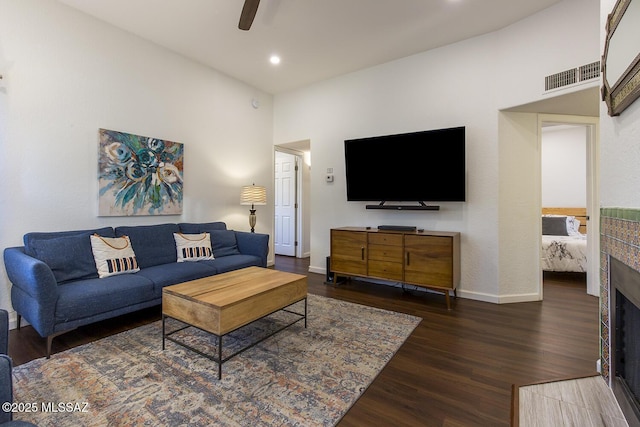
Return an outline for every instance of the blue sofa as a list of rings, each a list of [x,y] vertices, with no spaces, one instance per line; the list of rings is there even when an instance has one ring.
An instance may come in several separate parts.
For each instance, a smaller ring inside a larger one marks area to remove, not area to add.
[[[12,304],[18,315],[18,329],[23,316],[42,337],[47,337],[47,359],[50,355],[53,338],[77,327],[156,305],[161,304],[162,287],[251,266],[266,267],[269,235],[228,230],[224,222],[205,223],[187,223],[140,226],[105,227],[97,229],[56,232],[35,232],[24,235],[24,246],[4,249],[4,261],[8,277],[12,284],[11,292]],[[93,256],[90,238],[92,234],[108,237],[128,236],[141,271],[99,278]],[[194,234],[210,232],[214,259],[194,262],[178,262],[174,233]]]

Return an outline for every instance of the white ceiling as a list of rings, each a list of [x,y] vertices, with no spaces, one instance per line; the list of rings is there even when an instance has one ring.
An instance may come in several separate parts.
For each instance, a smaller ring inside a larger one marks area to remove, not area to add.
[[[497,30],[561,1],[553,0],[262,0],[250,32],[241,31],[237,28],[243,0],[57,0],[63,3],[254,86],[269,93],[279,93],[343,74],[372,66]],[[277,67],[269,64],[269,57],[275,53],[281,56],[282,62]]]

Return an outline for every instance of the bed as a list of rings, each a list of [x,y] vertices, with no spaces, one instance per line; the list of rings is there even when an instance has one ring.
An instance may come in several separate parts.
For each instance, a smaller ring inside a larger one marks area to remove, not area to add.
[[[586,208],[542,208],[542,245],[541,262],[543,271],[566,272],[586,272],[587,266],[587,224]]]

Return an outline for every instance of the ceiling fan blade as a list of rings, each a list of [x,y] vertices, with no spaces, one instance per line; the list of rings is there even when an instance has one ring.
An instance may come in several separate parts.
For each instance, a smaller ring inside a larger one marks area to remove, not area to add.
[[[241,14],[239,22],[238,28],[245,31],[249,30],[255,17],[258,7],[260,0],[245,0],[245,2]]]

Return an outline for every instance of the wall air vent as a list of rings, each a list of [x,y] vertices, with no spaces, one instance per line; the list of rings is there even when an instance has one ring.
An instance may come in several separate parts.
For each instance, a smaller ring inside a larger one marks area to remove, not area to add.
[[[600,61],[596,61],[582,66],[564,71],[545,77],[545,91],[549,91],[593,79],[600,77]]]
[[[545,77],[545,89],[546,91],[562,87],[573,84],[577,82],[577,77],[576,68],[564,71]]]
[[[579,67],[580,81],[584,81],[600,77],[600,61],[596,61]]]

